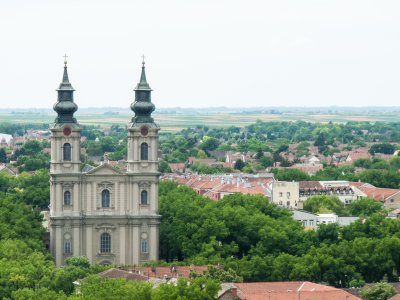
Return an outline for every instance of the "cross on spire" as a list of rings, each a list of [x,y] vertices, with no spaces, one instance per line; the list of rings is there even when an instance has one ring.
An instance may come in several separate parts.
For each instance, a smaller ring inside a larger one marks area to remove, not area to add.
[[[145,58],[144,54],[140,57],[142,57],[142,64],[144,67],[145,62]]]
[[[66,67],[67,64],[67,58],[68,56],[66,54],[62,57],[64,57],[64,63]]]

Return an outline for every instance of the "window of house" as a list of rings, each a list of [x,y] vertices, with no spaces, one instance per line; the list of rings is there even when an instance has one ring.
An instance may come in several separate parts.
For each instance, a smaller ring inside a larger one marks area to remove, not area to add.
[[[65,191],[64,194],[64,205],[68,206],[71,205],[71,192],[69,191]]]
[[[141,205],[147,205],[148,203],[148,192],[146,190],[142,190],[144,191],[141,191]]]
[[[394,201],[393,197],[391,200],[390,198],[390,202],[394,202]]]
[[[141,147],[140,155],[140,159],[143,160],[148,160],[148,144],[146,143],[142,143],[140,149]]]
[[[281,192],[279,192],[279,197],[282,197],[283,195],[283,193]]]
[[[72,253],[71,248],[71,240],[67,239],[65,240],[64,241],[64,254],[70,254]]]
[[[314,226],[314,220],[309,220],[309,222],[310,226]]]
[[[287,192],[287,198],[290,198],[290,192]]]
[[[100,237],[100,253],[110,253],[111,251],[111,237],[109,233],[102,233]]]
[[[148,243],[147,239],[141,239],[141,253],[143,254],[147,254],[148,252]]]
[[[101,196],[101,200],[102,208],[109,208],[110,206],[110,194],[109,190],[106,189],[102,191]]]
[[[287,201],[287,205],[289,208],[290,205],[290,201]]]
[[[66,161],[71,161],[71,145],[69,143],[65,143],[63,146],[63,160]]]

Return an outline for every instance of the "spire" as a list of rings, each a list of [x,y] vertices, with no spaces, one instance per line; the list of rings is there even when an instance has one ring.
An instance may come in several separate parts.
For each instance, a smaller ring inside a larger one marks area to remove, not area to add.
[[[135,102],[131,104],[131,108],[135,115],[132,119],[132,123],[138,122],[139,123],[149,123],[153,122],[153,118],[151,118],[151,113],[155,110],[155,106],[151,101],[151,92],[152,90],[146,80],[144,55],[142,56],[143,60],[142,63],[142,67],[140,80],[135,89]]]
[[[64,69],[62,81],[59,86],[57,90],[58,96],[57,102],[54,104],[53,108],[58,114],[57,118],[55,119],[55,123],[76,123],[76,119],[73,117],[73,113],[78,109],[77,105],[73,102],[73,95],[74,89],[69,81],[68,73],[67,68],[67,59],[66,61],[67,56],[65,54],[64,59]]]
[[[147,83],[145,71],[145,57],[143,54],[142,59],[142,69],[141,74],[140,81],[136,87],[136,89],[146,90],[150,90],[151,92],[151,89],[148,83]]]

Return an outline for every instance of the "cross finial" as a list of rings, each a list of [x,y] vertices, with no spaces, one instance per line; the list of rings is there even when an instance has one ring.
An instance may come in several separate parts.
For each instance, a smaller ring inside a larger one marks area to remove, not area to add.
[[[144,67],[145,63],[145,58],[144,54],[140,57],[142,57],[142,64]]]
[[[62,57],[64,57],[64,63],[66,67],[67,64],[67,58],[68,56],[66,54]]]

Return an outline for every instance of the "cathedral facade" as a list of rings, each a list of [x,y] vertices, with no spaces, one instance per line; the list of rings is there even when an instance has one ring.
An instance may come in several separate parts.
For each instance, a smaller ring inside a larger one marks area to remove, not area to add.
[[[122,170],[112,167],[106,162],[95,168],[82,168],[80,158],[81,128],[74,115],[78,108],[73,99],[74,89],[69,81],[66,62],[65,62],[63,78],[57,91],[58,97],[53,109],[59,114],[51,128],[50,203],[50,248],[57,266],[62,266],[66,258],[73,256],[87,256],[91,263],[110,264],[138,264],[145,261],[158,260],[160,215],[158,215],[158,132],[160,128],[154,121],[151,115],[155,108],[151,100],[151,89],[146,79],[145,67],[143,62],[140,80],[135,89],[135,100],[130,106],[135,114],[127,128],[128,143],[126,169]]]

